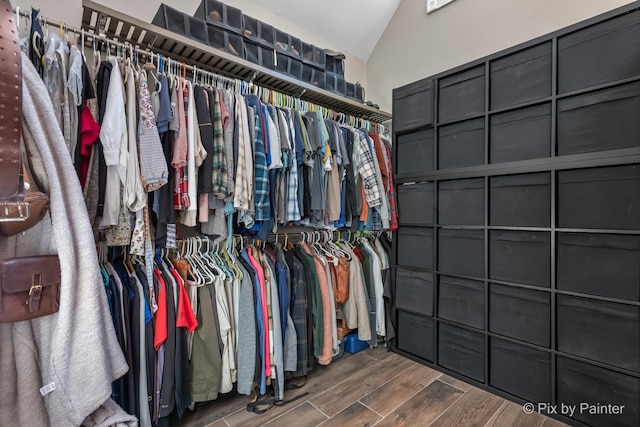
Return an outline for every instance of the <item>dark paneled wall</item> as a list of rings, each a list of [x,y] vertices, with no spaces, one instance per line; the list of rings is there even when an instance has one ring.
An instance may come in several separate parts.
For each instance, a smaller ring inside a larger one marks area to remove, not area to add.
[[[581,403],[625,405],[622,414],[594,414],[580,410],[565,422],[597,426],[640,426],[640,3],[635,3],[585,22],[401,88],[394,90],[394,148],[400,229],[394,238],[395,256],[394,311],[399,333],[394,350],[516,401],[574,405]]]

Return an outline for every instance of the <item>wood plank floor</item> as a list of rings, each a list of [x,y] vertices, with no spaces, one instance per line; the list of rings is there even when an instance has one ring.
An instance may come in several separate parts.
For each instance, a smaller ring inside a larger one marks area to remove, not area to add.
[[[481,426],[560,427],[565,424],[538,414],[526,415],[518,405],[381,348],[365,350],[354,355],[346,353],[344,357],[328,366],[315,369],[301,389],[286,391],[284,399],[290,399],[308,392],[306,396],[284,406],[274,406],[264,414],[258,415],[246,411],[246,396],[236,396],[204,405],[187,414],[176,426],[183,427],[256,427],[265,425],[270,427],[359,426],[431,426],[435,427],[468,426]]]

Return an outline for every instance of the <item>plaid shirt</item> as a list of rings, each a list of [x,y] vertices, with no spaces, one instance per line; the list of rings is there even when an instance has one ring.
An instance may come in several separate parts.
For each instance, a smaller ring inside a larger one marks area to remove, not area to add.
[[[188,182],[186,170],[186,167],[175,167],[174,208],[176,210],[187,210],[190,205],[190,202],[188,194]],[[189,91],[187,85],[181,80],[179,91],[181,89],[183,94],[182,98],[184,107],[184,116],[178,119],[182,120],[181,127],[186,129],[188,124],[187,120],[187,116],[189,101]],[[184,162],[186,162],[186,150],[184,150],[185,155]]]
[[[291,118],[287,115],[283,115],[288,130],[287,135],[289,139],[291,149],[291,153],[289,166],[286,183],[287,184],[286,189],[286,207],[285,222],[298,221],[301,219],[301,214],[299,206],[298,195],[299,180],[295,139],[294,135],[295,129],[290,120]]]
[[[249,131],[248,126],[247,109],[244,98],[240,95],[236,95],[235,123],[237,124],[238,136],[238,159],[236,169],[234,196],[233,204],[236,209],[242,211],[248,211],[251,198],[253,194],[253,158]]]
[[[186,210],[190,205],[189,201],[188,192],[188,183],[187,178],[184,167],[175,169],[175,173],[174,204],[174,210]]]
[[[358,153],[359,157],[358,167],[358,171],[363,180],[365,197],[368,205],[371,208],[377,207],[382,205],[382,200],[377,181],[375,167],[372,150],[367,141],[366,137],[362,131],[358,131],[359,147]]]
[[[285,256],[290,270],[291,284],[291,304],[290,311],[297,337],[297,370],[290,375],[296,377],[303,376],[307,374],[309,362],[308,345],[308,332],[310,327],[307,315],[309,310],[308,302],[306,272],[303,263],[295,256],[293,251],[287,251]]]
[[[213,163],[213,171],[212,175],[213,185],[213,193],[216,198],[224,200],[227,196],[227,178],[226,161],[224,135],[224,131],[222,119],[221,101],[219,91],[214,91],[215,100],[214,103],[214,110],[212,115],[213,135],[213,151],[211,154],[211,160]]]
[[[246,99],[248,105],[254,108],[255,129],[254,134],[254,180],[255,184],[254,188],[255,196],[255,221],[266,221],[270,219],[270,187],[262,128],[262,122],[261,117],[262,111],[258,97],[255,95],[247,95]]]

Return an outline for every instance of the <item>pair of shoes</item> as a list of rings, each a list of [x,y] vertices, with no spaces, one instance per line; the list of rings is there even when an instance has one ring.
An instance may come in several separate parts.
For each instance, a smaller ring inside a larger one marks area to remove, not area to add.
[[[365,105],[378,109],[380,109],[379,105],[377,104],[375,104],[371,101],[367,101],[366,100]]]
[[[307,380],[307,376],[303,376],[301,377],[295,377],[285,383],[285,390],[296,389],[302,388],[306,384]]]

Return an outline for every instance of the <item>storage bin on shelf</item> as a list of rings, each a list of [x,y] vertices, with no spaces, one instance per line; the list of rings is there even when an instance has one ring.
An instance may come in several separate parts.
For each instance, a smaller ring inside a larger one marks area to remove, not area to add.
[[[240,34],[242,30],[243,22],[243,15],[240,9],[215,0],[203,0],[201,3],[194,16],[205,20],[212,25]]]

